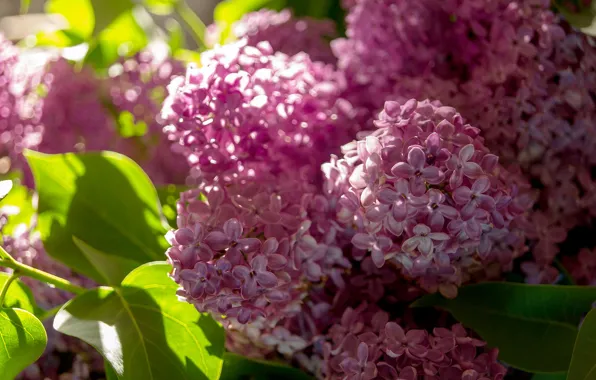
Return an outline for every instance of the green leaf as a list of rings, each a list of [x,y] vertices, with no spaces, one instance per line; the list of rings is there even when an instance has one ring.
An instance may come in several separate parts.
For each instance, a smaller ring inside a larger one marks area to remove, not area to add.
[[[592,309],[587,315],[582,324],[576,340],[569,370],[567,380],[596,380],[596,309]]]
[[[145,264],[129,274],[118,288],[103,287],[86,292],[67,303],[57,314],[54,321],[54,328],[63,333],[79,338],[95,347],[111,365],[121,380],[134,379],[218,379],[221,372],[224,347],[224,330],[210,316],[198,313],[193,305],[178,301],[175,293],[178,287],[168,276],[171,266],[163,262]]]
[[[2,308],[0,311],[0,337],[2,341],[0,348],[0,373],[3,379],[13,379],[23,370],[29,365],[36,361],[44,352],[47,342],[47,335],[43,325],[35,316],[28,311],[16,308]]]
[[[143,136],[147,133],[148,129],[147,124],[143,121],[136,122],[133,114],[127,111],[122,111],[118,116],[118,121],[117,125],[119,134],[124,138],[137,137]]]
[[[46,13],[54,13],[61,14],[67,21],[69,25],[68,31],[74,35],[78,36],[83,40],[87,40],[92,36],[95,26],[95,19],[94,10],[90,0],[47,0],[45,7]]]
[[[238,355],[227,352],[224,356],[224,361],[223,368],[220,380],[275,380],[279,379],[290,380],[309,380],[313,378],[305,373],[297,369],[281,363],[251,359]]]
[[[532,376],[532,380],[565,380],[568,373],[562,372],[559,373],[541,373],[535,374]]]
[[[583,0],[577,0],[573,1],[569,0],[554,0],[553,4],[568,22],[573,26],[579,29],[586,34],[593,36],[596,36],[596,2],[592,1],[591,4],[583,4]]]
[[[148,44],[148,38],[146,32],[139,24],[134,14],[134,8],[126,12],[121,13],[117,19],[103,30],[97,37],[86,56],[85,61],[97,69],[105,69],[115,62],[121,57],[126,56],[130,56],[143,49]]]
[[[455,318],[466,326],[473,329],[490,345],[499,348],[499,357],[508,364],[528,372],[558,372],[567,371],[581,316],[591,308],[591,304],[596,298],[596,287],[533,285],[510,283],[484,283],[460,288],[457,298],[450,300],[436,294],[426,296],[413,303],[411,307],[422,307],[435,306],[450,311]]]
[[[90,246],[75,236],[73,236],[73,242],[75,244],[103,278],[102,283],[108,285],[119,285],[126,275],[136,268],[138,266],[136,261],[126,259],[124,257],[109,255]]]
[[[104,361],[104,368],[106,379],[107,380],[118,380],[118,377],[115,371],[108,361]]]
[[[131,11],[134,5],[131,0],[90,0],[94,12],[95,18],[94,34],[98,34],[111,24],[124,13]]]
[[[51,256],[100,283],[105,281],[104,276],[72,240],[75,236],[91,247],[106,254],[104,260],[113,260],[110,265],[118,265],[123,258],[140,264],[161,259],[167,246],[164,236],[168,228],[161,215],[157,193],[149,178],[135,162],[125,156],[111,152],[101,152],[77,154],[73,153],[50,155],[26,150],[25,155],[33,173],[39,197],[39,216],[38,227],[45,248]]]
[[[3,232],[8,235],[12,234],[15,228],[21,224],[30,225],[32,218],[36,211],[33,204],[32,191],[25,186],[15,185],[7,195],[7,196],[0,200],[0,210],[9,217],[8,224],[4,227]]]
[[[144,4],[149,10],[151,12],[158,15],[168,15],[172,13],[175,7],[179,0],[143,0]]]
[[[20,14],[24,14],[28,13],[30,6],[31,0],[21,0],[20,13]]]
[[[23,283],[19,280],[15,280],[9,287],[4,300],[4,305],[0,305],[8,308],[18,308],[36,314],[40,311],[36,304],[34,297],[30,289]],[[0,272],[0,288],[1,290],[11,276],[9,273]]]
[[[173,185],[172,184],[163,186],[157,188],[158,195],[162,206],[163,213],[167,220],[170,226],[175,227],[176,225],[176,215],[177,217],[176,204],[180,197],[180,193],[181,193],[188,189],[185,186]]]
[[[218,3],[214,10],[214,20],[221,29],[221,38],[220,42],[225,42],[230,34],[233,23],[241,19],[244,14],[256,11],[260,9],[265,8],[281,11],[287,4],[287,0],[226,0]]]
[[[180,49],[174,53],[174,59],[181,61],[185,63],[191,63],[191,62],[195,63],[200,64],[201,57],[199,52],[198,54],[198,52],[186,49]]]
[[[172,54],[174,54],[186,46],[184,32],[180,24],[173,18],[169,18],[165,24],[166,29],[168,32],[168,45]]]

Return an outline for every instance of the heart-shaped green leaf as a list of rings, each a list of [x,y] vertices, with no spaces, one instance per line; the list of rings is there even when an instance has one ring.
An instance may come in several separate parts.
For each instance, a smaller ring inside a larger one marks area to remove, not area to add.
[[[28,311],[16,308],[0,308],[0,338],[2,342],[0,345],[0,373],[3,379],[13,379],[24,369],[29,365],[36,361],[44,352],[47,342],[47,335],[43,325],[33,314]]]
[[[192,305],[178,301],[175,293],[178,287],[168,276],[171,266],[162,262],[145,264],[129,274],[118,288],[103,287],[86,292],[67,303],[57,314],[54,321],[54,328],[63,333],[79,338],[95,347],[111,365],[120,380],[135,379],[218,379],[221,373],[224,338],[224,329],[209,316],[198,313]]]
[[[30,225],[32,217],[35,213],[35,208],[33,204],[32,193],[27,187],[19,185],[15,185],[7,195],[0,202],[0,209],[4,214],[8,216],[8,224],[4,226],[3,232],[8,235],[12,234],[12,233],[17,226],[21,224]]]
[[[51,256],[100,283],[105,283],[105,273],[100,273],[101,268],[92,262],[73,241],[73,236],[96,250],[105,253],[104,260],[115,259],[108,267],[119,264],[122,258],[139,264],[162,259],[167,246],[164,236],[168,228],[162,216],[157,193],[149,178],[135,162],[125,156],[111,152],[47,155],[27,150],[26,156],[33,173],[39,197],[39,221],[38,226],[45,248]]]
[[[568,373],[567,380],[596,380],[596,309],[592,309],[587,315],[582,324],[576,340],[570,367]]]
[[[484,283],[460,288],[458,295],[455,299],[447,299],[437,294],[426,296],[413,303],[412,307],[436,306],[448,310],[455,318],[466,326],[473,329],[490,345],[499,348],[499,357],[509,365],[530,372],[564,372],[568,369],[581,315],[591,309],[592,302],[596,300],[596,287],[536,285],[505,283]]]

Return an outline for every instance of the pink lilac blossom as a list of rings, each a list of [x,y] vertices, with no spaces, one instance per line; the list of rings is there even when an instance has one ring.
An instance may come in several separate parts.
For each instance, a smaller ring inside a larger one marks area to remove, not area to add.
[[[65,368],[64,358],[64,353],[72,353],[72,369],[68,372],[84,378],[93,370],[102,372],[103,362],[99,354],[91,347],[77,339],[65,336],[56,332],[49,326],[47,330],[52,333],[44,355],[35,363],[28,367],[18,378],[23,380],[45,378],[59,378],[58,368]],[[20,262],[63,278],[67,278],[73,283],[80,286],[91,287],[96,286],[93,282],[73,272],[65,266],[50,258],[44,249],[38,233],[34,232],[34,220],[32,225],[21,224],[13,227],[12,232],[8,235],[3,232],[10,218],[10,214],[1,210],[0,219],[0,234],[3,248],[15,259]],[[22,281],[31,289],[38,306],[47,310],[65,303],[73,297],[69,293],[32,279],[24,277]]]
[[[532,218],[547,218],[547,223],[557,234],[556,240],[565,239],[558,229],[568,230],[593,218],[596,201],[592,191],[595,181],[591,172],[596,164],[592,153],[596,147],[596,132],[593,121],[596,78],[593,74],[596,62],[594,40],[574,30],[550,11],[550,2],[541,0],[521,1],[497,0],[472,2],[453,0],[440,2],[429,0],[413,3],[397,0],[356,0],[350,2],[347,38],[334,41],[333,47],[339,59],[339,68],[345,73],[349,88],[346,95],[355,105],[372,112],[381,107],[383,100],[390,95],[396,98],[436,99],[459,110],[466,120],[481,129],[490,149],[501,157],[502,164],[512,171],[516,165],[522,174],[520,187],[529,190],[528,183],[532,183],[535,189],[534,199],[541,215]],[[542,271],[553,272],[550,262],[558,251],[557,242],[544,240],[549,234],[528,238],[529,246]],[[537,246],[549,246],[545,252]]]
[[[348,118],[352,106],[338,97],[343,87],[331,65],[311,61],[307,55],[301,53],[291,57],[281,53],[274,53],[269,43],[263,42],[251,47],[244,39],[203,53],[201,67],[189,67],[185,77],[176,77],[168,87],[169,95],[164,104],[162,118],[170,123],[164,130],[175,143],[175,149],[185,155],[191,167],[191,174],[197,181],[228,177],[240,172],[261,171],[263,166],[274,175],[285,170],[294,172],[308,183],[319,178],[318,167],[339,146],[350,139],[353,129]]]
[[[232,35],[238,39],[246,38],[248,45],[255,46],[262,41],[266,41],[270,43],[274,51],[278,51],[291,56],[301,52],[307,53],[313,61],[320,61],[333,64],[336,60],[331,50],[330,41],[336,34],[335,25],[331,20],[318,20],[311,18],[298,18],[294,17],[291,10],[285,9],[279,12],[267,9],[263,9],[258,11],[246,14],[232,26]],[[209,38],[213,45],[220,39],[218,25],[211,25],[209,29]]]
[[[41,139],[42,128],[36,114],[37,104],[32,104],[27,101],[28,95],[32,90],[32,86],[28,79],[27,71],[28,65],[23,58],[21,52],[0,34],[0,173],[5,173],[9,170],[22,169],[25,164],[24,159],[21,154],[24,149],[37,147]]]
[[[39,100],[43,103],[40,120],[44,127],[43,138],[37,149],[45,153],[63,153],[77,151],[90,151],[107,149],[117,137],[113,120],[107,112],[101,98],[100,81],[88,67],[78,70],[64,58],[60,58],[49,63],[42,82],[42,95]]]
[[[282,53],[274,53],[266,41],[252,47],[243,40],[203,53],[201,68],[189,67],[186,77],[174,78],[161,115],[171,124],[164,130],[176,139],[176,148],[186,155],[197,188],[182,194],[178,206],[178,229],[168,235],[171,247],[167,254],[174,267],[173,278],[182,285],[178,294],[202,311],[209,311],[217,317],[225,315],[224,324],[243,324],[263,317],[273,329],[279,319],[300,312],[296,306],[306,294],[308,283],[324,282],[328,277],[341,280],[340,273],[350,267],[331,234],[323,240],[315,239],[326,234],[314,227],[305,209],[323,178],[318,168],[353,132],[346,114],[350,107],[338,97],[340,90],[332,67],[313,62],[304,53],[290,57]],[[206,202],[199,199],[202,193]]]
[[[506,170],[498,163],[499,159],[486,148],[477,128],[465,123],[462,117],[451,107],[443,106],[438,102],[412,100],[402,103],[388,101],[374,124],[378,129],[357,141],[344,145],[342,158],[333,160],[323,167],[328,180],[327,191],[332,198],[339,196],[336,221],[351,234],[352,255],[357,261],[369,256],[377,268],[383,268],[387,265],[398,267],[404,275],[419,280],[422,287],[429,291],[440,291],[447,296],[454,297],[460,284],[469,280],[473,272],[490,262],[500,262],[505,269],[509,268],[513,259],[519,255],[513,243],[507,252],[494,252],[491,248],[503,242],[503,236],[511,236],[510,224],[519,222],[529,205],[517,196],[517,188]]]
[[[120,63],[113,65],[109,71],[111,75],[105,82],[110,99],[117,112],[129,112],[133,117],[135,123],[144,123],[147,127],[147,131],[143,136],[118,139],[113,149],[130,157],[140,164],[155,184],[184,184],[189,170],[185,158],[181,155],[172,152],[172,143],[162,131],[164,122],[160,119],[160,107],[167,94],[166,87],[173,76],[183,74],[184,68],[182,64],[168,57],[167,46],[155,45]]]
[[[582,248],[577,255],[568,257],[563,257],[562,263],[566,268],[576,284],[581,285],[593,286],[596,285],[596,250],[594,249]]]
[[[485,343],[471,336],[465,328],[458,324],[453,325],[449,328],[438,327],[429,332],[423,329],[403,328],[400,320],[391,320],[389,314],[373,306],[363,304],[355,308],[346,309],[339,322],[330,328],[324,347],[324,364],[320,378],[331,379],[400,379],[413,380],[421,378],[430,379],[503,379],[506,372],[505,368],[497,362],[498,349],[485,349]]]

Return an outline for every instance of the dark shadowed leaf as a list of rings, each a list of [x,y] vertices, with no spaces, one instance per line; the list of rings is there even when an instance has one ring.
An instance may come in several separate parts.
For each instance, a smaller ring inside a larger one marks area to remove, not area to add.
[[[569,380],[596,380],[596,309],[592,309],[587,315],[582,324],[576,340],[572,358],[567,378]]]
[[[466,326],[473,329],[491,346],[499,347],[499,358],[514,367],[530,372],[560,372],[567,371],[582,314],[590,310],[592,302],[596,300],[596,287],[533,285],[510,283],[484,283],[460,288],[457,298],[450,300],[437,294],[426,296],[413,303],[412,307],[422,307],[435,306],[449,311],[455,318]]]
[[[194,306],[178,301],[175,293],[178,286],[167,276],[172,267],[162,261],[143,265],[131,272],[117,288],[103,287],[86,292],[66,304],[55,317],[54,328],[63,333],[79,338],[95,347],[110,364],[120,380],[136,379],[186,379],[191,380],[218,379],[221,373],[224,344],[224,329],[209,316],[197,312]]]
[[[223,368],[220,380],[275,380],[279,379],[290,380],[311,380],[314,379],[304,372],[298,369],[286,365],[282,363],[251,359],[227,352],[224,356],[224,361]]]

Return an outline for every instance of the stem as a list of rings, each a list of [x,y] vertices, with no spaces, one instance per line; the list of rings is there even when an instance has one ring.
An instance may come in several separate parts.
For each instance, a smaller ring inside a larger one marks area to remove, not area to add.
[[[206,44],[204,38],[206,27],[204,23],[188,5],[185,0],[180,0],[177,4],[175,8],[177,13],[187,26],[191,29],[193,38],[199,47],[200,48],[205,48]]]
[[[4,285],[0,294],[0,307],[3,307],[5,298],[9,288],[12,283],[20,277],[20,275],[16,270],[6,282]]]
[[[8,268],[12,268],[15,272],[19,272],[20,276],[25,276],[53,285],[58,288],[68,291],[75,294],[83,294],[87,289],[71,283],[71,282],[62,278],[18,262],[11,258],[9,259],[3,258],[5,259],[0,260],[0,265]],[[4,257],[9,254],[0,246],[0,255]]]

